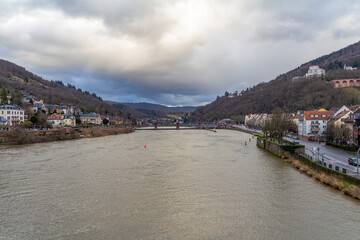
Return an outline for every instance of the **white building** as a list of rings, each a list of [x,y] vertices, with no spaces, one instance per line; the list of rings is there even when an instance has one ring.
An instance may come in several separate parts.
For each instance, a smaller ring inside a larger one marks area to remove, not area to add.
[[[320,68],[320,67],[316,65],[314,66],[310,66],[308,72],[309,73],[306,73],[305,77],[313,77],[318,76],[325,75],[325,70]]]
[[[9,126],[13,126],[19,124],[24,121],[24,109],[21,108],[15,105],[1,105],[0,108],[0,117],[1,117],[5,118],[8,122],[8,124]]]
[[[345,63],[344,68],[344,70],[347,70],[352,71],[357,69],[357,67],[347,66]]]
[[[321,136],[325,135],[327,128],[327,124],[330,118],[333,116],[334,112],[332,111],[327,111],[323,109],[322,109],[318,111],[304,111],[299,120],[298,127],[298,131],[299,135],[304,136],[314,135],[317,136]]]

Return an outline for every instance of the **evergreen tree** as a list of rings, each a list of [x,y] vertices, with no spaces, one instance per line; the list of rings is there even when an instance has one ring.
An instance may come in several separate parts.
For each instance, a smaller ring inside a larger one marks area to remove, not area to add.
[[[1,104],[3,105],[7,104],[7,89],[4,87],[2,87],[1,94]]]

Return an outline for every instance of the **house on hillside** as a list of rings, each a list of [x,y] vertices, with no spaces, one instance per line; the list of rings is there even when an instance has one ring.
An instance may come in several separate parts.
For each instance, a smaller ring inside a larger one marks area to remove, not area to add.
[[[72,115],[65,115],[64,114],[63,119],[64,126],[75,127],[76,125],[76,120],[74,116]]]
[[[306,78],[312,77],[316,77],[320,76],[325,75],[325,70],[320,68],[319,66],[315,65],[314,66],[310,66],[308,71],[305,75]]]
[[[43,104],[44,103],[43,100],[38,98],[32,97],[33,104]]]
[[[304,111],[299,120],[298,129],[298,131],[299,135],[304,136],[308,136],[312,135],[317,136],[324,136],[326,132],[327,127],[327,123],[334,113],[333,111],[326,111],[325,109],[321,109],[317,111]]]
[[[100,114],[94,113],[90,113],[88,114],[80,114],[80,119],[82,124],[93,124],[98,125],[102,124],[102,120],[101,119]]]
[[[49,115],[47,119],[47,122],[51,124],[54,127],[64,126],[64,120],[63,122],[64,115],[59,114],[55,113],[54,113],[50,115]]]
[[[52,107],[52,111],[57,113],[60,114],[66,114],[64,115],[70,114],[70,110],[68,106],[61,106],[53,105]]]
[[[357,67],[347,66],[345,63],[344,66],[344,70],[352,71],[357,69]]]
[[[24,109],[23,109],[16,105],[3,105],[1,106],[0,107],[0,117],[1,117],[5,118],[8,122],[9,127],[10,126],[14,126],[17,125],[21,123],[25,120]]]

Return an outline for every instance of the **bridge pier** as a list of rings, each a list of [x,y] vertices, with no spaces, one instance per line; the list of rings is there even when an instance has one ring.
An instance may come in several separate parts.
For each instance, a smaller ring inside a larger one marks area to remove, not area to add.
[[[157,130],[158,128],[158,123],[155,123],[154,126],[154,130]]]
[[[180,129],[180,123],[178,122],[176,122],[176,128],[177,130]]]

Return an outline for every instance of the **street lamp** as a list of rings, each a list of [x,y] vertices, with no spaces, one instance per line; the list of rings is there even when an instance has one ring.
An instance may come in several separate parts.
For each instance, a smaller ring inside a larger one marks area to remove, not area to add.
[[[359,177],[359,155],[360,147],[357,152],[356,157],[357,171],[357,177]]]

